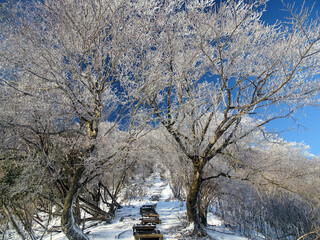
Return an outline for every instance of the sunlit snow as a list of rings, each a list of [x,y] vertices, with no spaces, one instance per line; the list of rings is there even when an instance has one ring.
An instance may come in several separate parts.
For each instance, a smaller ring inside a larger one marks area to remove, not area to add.
[[[142,200],[140,199],[127,201],[121,209],[117,210],[116,216],[112,224],[101,224],[85,230],[90,240],[100,240],[113,239],[132,240],[133,238],[132,225],[139,223],[140,215],[140,207],[145,204],[156,203],[157,205],[156,209],[160,216],[162,223],[157,225],[157,227],[163,234],[165,240],[184,239],[184,237],[193,227],[188,226],[185,219],[186,206],[184,202],[174,199],[170,186],[157,175],[153,175],[144,183],[146,190],[146,195]],[[217,240],[245,240],[249,238],[239,236],[224,226],[223,220],[211,213],[208,213],[208,234],[213,238]],[[63,233],[57,233],[46,237],[45,240],[65,240],[67,239]],[[158,201],[152,201],[152,199],[158,199]]]

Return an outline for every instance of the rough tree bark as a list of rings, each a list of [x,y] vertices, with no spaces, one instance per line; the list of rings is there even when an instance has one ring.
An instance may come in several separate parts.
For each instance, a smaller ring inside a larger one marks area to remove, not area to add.
[[[187,216],[189,221],[194,223],[194,234],[200,236],[205,236],[207,235],[201,224],[200,213],[199,215],[200,210],[199,197],[201,188],[202,178],[202,174],[204,163],[203,159],[194,156],[193,161],[193,176],[191,185],[188,193],[187,200]]]
[[[73,206],[77,195],[77,193],[80,187],[80,180],[85,169],[83,166],[79,166],[76,170],[73,177],[70,188],[68,192],[64,202],[63,211],[61,219],[62,229],[68,239],[73,240],[89,240],[89,238],[76,226],[75,221],[73,210]]]

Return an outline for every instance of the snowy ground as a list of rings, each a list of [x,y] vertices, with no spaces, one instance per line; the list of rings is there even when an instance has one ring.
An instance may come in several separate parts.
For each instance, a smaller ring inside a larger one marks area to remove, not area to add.
[[[157,225],[157,229],[159,229],[164,236],[165,240],[183,239],[182,235],[188,231],[188,227],[185,220],[185,203],[173,199],[171,190],[168,184],[164,183],[159,176],[154,176],[145,182],[146,190],[145,198],[137,200],[130,200],[123,208],[118,210],[115,218],[112,224],[101,224],[90,228],[85,231],[91,240],[105,240],[112,239],[133,240],[132,225],[139,223],[140,214],[139,210],[142,205],[147,204],[158,204],[156,209],[159,214],[163,224]],[[238,236],[233,232],[227,229],[218,217],[210,213],[208,216],[208,223],[210,226],[208,229],[208,234],[213,238],[217,240],[245,240],[249,238]],[[66,240],[66,237],[61,233],[48,236],[44,240]],[[159,201],[151,201],[155,199]]]

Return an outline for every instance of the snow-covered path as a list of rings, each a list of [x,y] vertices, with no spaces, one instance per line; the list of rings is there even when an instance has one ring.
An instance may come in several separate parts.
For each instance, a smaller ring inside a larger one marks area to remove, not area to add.
[[[186,207],[184,202],[173,199],[172,192],[168,184],[161,180],[160,176],[156,175],[146,180],[144,184],[146,188],[146,195],[143,199],[131,200],[125,205],[121,209],[117,210],[116,216],[112,224],[101,224],[90,228],[85,231],[91,240],[107,240],[112,239],[133,240],[132,226],[140,222],[140,207],[145,204],[157,204],[156,209],[162,221],[157,227],[164,236],[164,240],[173,240],[182,239],[182,233],[187,231],[185,216]],[[247,240],[248,238],[239,236],[225,228],[223,222],[216,216],[212,214],[209,214],[208,223],[212,226],[208,232],[215,240]],[[66,237],[61,233],[50,236],[45,240],[66,240]]]

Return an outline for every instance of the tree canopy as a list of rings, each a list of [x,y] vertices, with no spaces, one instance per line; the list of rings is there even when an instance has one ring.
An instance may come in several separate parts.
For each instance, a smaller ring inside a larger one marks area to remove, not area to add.
[[[45,200],[60,206],[62,228],[69,239],[88,239],[79,229],[80,213],[90,208],[96,217],[108,221],[105,211],[99,207],[100,191],[93,191],[87,196],[84,189],[102,187],[112,198],[111,210],[118,205],[116,199],[119,189],[112,194],[102,179],[109,179],[103,171],[111,171],[120,165],[118,187],[125,181],[125,172],[137,162],[137,149],[142,147],[156,149],[142,140],[154,129],[161,129],[162,137],[158,136],[160,142],[169,141],[172,157],[189,162],[186,199],[188,221],[194,223],[194,235],[205,235],[203,227],[203,191],[213,179],[221,178],[254,181],[260,174],[269,184],[276,184],[260,168],[266,162],[274,164],[274,158],[264,159],[257,146],[266,140],[274,140],[274,135],[268,134],[264,126],[275,119],[288,117],[301,107],[318,104],[320,60],[320,19],[312,20],[304,9],[298,13],[289,5],[284,5],[290,16],[289,21],[270,25],[261,20],[268,0],[247,1],[241,0],[216,1],[212,0],[151,1],[45,0],[41,1],[10,1],[1,4],[0,71],[0,121],[1,153],[12,171],[8,185],[13,184],[12,179],[25,175],[30,183],[28,187],[40,186],[47,172],[51,179],[44,184],[52,185],[60,197],[51,197],[56,194],[41,188],[36,194],[43,195]],[[14,199],[2,198],[2,205],[8,209],[13,206]],[[34,179],[30,172],[40,166],[38,178]],[[11,165],[11,159],[19,163],[15,166]],[[77,207],[78,220],[73,217]],[[80,210],[79,200],[85,206]]]

